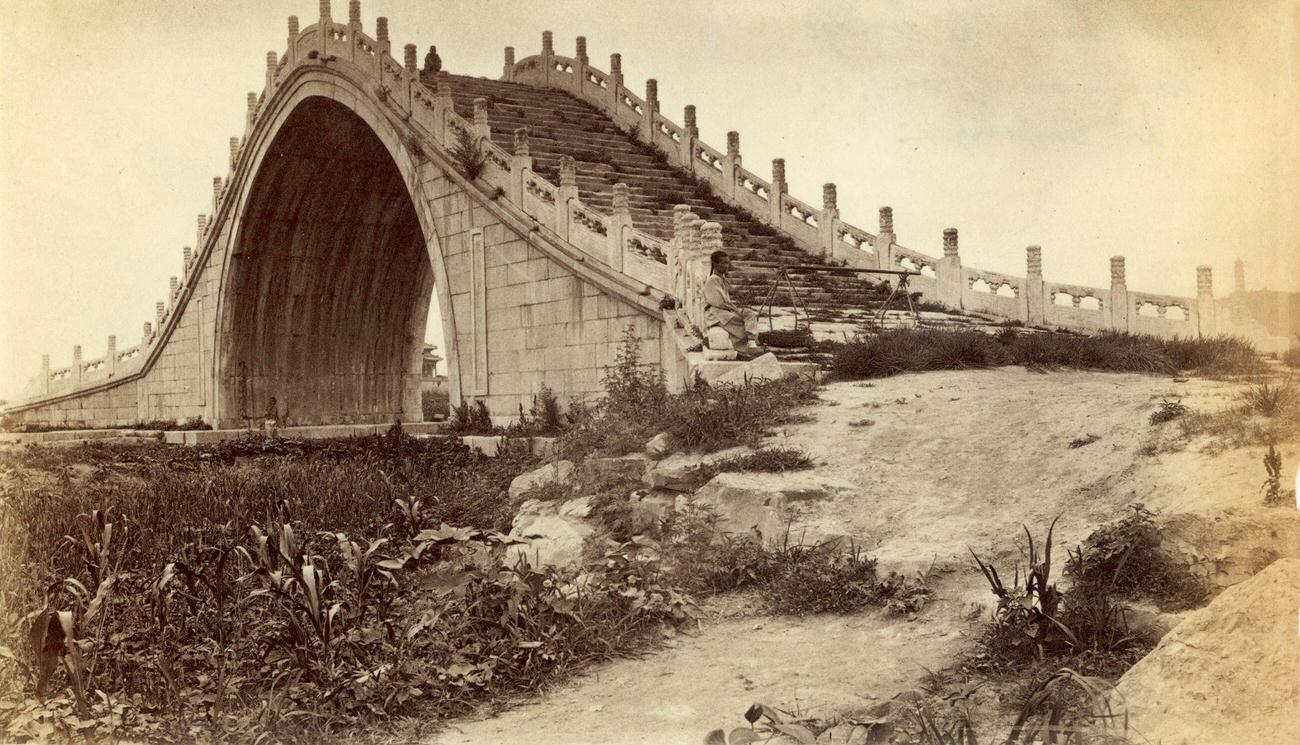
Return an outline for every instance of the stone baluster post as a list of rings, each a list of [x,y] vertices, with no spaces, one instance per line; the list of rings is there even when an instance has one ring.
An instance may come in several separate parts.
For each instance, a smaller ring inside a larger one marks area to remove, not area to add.
[[[896,242],[896,236],[894,230],[892,207],[884,206],[879,208],[878,233],[874,246],[877,262],[877,269],[894,269],[898,268],[895,264],[893,254],[893,246]]]
[[[515,63],[515,50],[513,46],[508,46],[504,48],[504,59],[502,80],[509,82],[513,82],[515,77],[514,73]]]
[[[230,157],[230,168],[233,173],[237,163],[240,144],[240,138],[236,137],[229,137]]]
[[[836,233],[839,216],[837,201],[837,186],[833,183],[823,184],[822,207],[817,219],[820,245],[822,255],[834,258],[837,244]]]
[[[783,225],[784,209],[783,203],[785,194],[789,191],[786,179],[785,162],[783,158],[777,158],[772,161],[772,188],[769,197],[771,212],[770,218],[771,224],[779,229]]]
[[[576,183],[576,167],[574,159],[570,156],[564,154],[560,159],[560,183],[557,190],[556,203],[556,224],[555,229],[560,238],[567,241],[570,234],[572,202],[579,195]]]
[[[163,328],[163,323],[166,313],[164,301],[157,301],[155,304],[155,328],[160,335]]]
[[[630,211],[628,186],[621,182],[613,185],[612,208],[612,213],[607,222],[608,228],[607,240],[608,244],[608,263],[610,267],[618,271],[623,271],[626,239],[628,230],[633,226]]]
[[[264,91],[268,99],[275,88],[275,79],[279,63],[279,56],[277,52],[273,51],[267,51],[266,56],[266,78]]]
[[[213,218],[215,220],[220,208],[223,192],[222,178],[218,177],[213,177]]]
[[[704,331],[701,294],[704,277],[699,276],[699,261],[701,250],[701,231],[704,221],[690,211],[683,221],[681,229],[681,257],[683,272],[683,298],[685,315],[691,324]]]
[[[246,95],[246,132],[251,132],[256,119],[258,102],[256,94],[250,91]]]
[[[490,139],[490,127],[488,115],[488,100],[482,97],[474,98],[473,105],[473,134],[476,140],[483,139]]]
[[[542,39],[542,49],[540,62],[542,66],[543,76],[544,82],[549,84],[554,72],[554,64],[553,33],[548,30],[543,32]]]
[[[404,46],[404,68],[408,77],[414,77],[418,75],[417,60],[417,47],[414,43],[409,43]]]
[[[1041,246],[1031,245],[1026,248],[1026,282],[1024,296],[1025,323],[1030,326],[1042,325],[1044,321],[1046,300],[1044,292],[1044,283],[1042,271],[1042,251]]]
[[[327,55],[328,42],[331,34],[332,24],[330,0],[320,0],[320,16],[318,28],[318,41],[320,57],[323,60]]]
[[[147,321],[143,323],[142,336],[140,346],[143,348],[148,346],[152,339],[153,333],[152,323]]]
[[[176,276],[171,276],[169,279],[169,300],[172,307],[174,308],[175,304],[180,288],[179,278]]]
[[[1132,315],[1130,310],[1126,285],[1125,257],[1121,256],[1114,256],[1110,258],[1111,278],[1111,284],[1109,296],[1109,326],[1112,330],[1121,331],[1131,331]]]
[[[1212,336],[1217,334],[1215,306],[1212,283],[1212,268],[1207,265],[1199,265],[1197,269],[1197,292],[1196,307],[1198,331],[1199,336]]]
[[[438,116],[437,122],[438,134],[444,144],[451,146],[448,128],[448,122],[454,111],[454,103],[449,72],[444,70],[437,75],[436,101]]]
[[[185,246],[183,249],[183,274],[188,277],[192,268],[193,260],[193,251],[191,247]]]
[[[739,177],[739,172],[742,166],[742,160],[740,150],[740,137],[739,132],[734,130],[727,133],[727,149],[723,167],[723,193],[728,198],[734,200],[737,194],[737,184]]]
[[[525,127],[514,129],[514,145],[511,163],[511,200],[517,205],[523,205],[523,196],[525,192],[527,180],[532,170],[532,161],[529,144],[529,130]]]
[[[676,204],[673,210],[673,228],[672,239],[668,242],[667,253],[667,260],[670,294],[679,301],[679,308],[684,308],[685,296],[685,273],[684,226],[688,216],[692,214],[689,205],[683,204]]]
[[[294,65],[298,62],[297,43],[300,34],[299,21],[297,15],[290,15],[287,21],[287,56],[289,65]]]
[[[685,105],[684,110],[684,120],[679,148],[680,165],[687,169],[691,173],[696,173],[695,145],[698,137],[697,114],[695,105]]]
[[[362,31],[362,25],[360,0],[349,0],[348,8],[349,16],[348,24],[351,30],[354,34]]]
[[[51,373],[50,358],[48,354],[42,354],[41,359],[41,372],[39,392],[42,394],[47,394],[50,392],[51,378]]]
[[[646,105],[642,113],[641,134],[644,141],[652,145],[656,144],[657,137],[656,132],[657,126],[656,117],[660,109],[657,80],[652,78],[646,81],[645,92]]]
[[[590,85],[588,78],[589,58],[587,52],[587,40],[585,36],[577,36],[575,40],[575,52],[573,90],[580,98],[584,96],[586,87]]]
[[[958,244],[958,230],[954,228],[948,228],[943,231],[943,257],[936,268],[939,302],[953,309],[960,309],[964,307],[962,301],[964,290]]]
[[[376,44],[374,60],[374,70],[376,79],[382,81],[385,77],[384,63],[391,53],[391,44],[389,30],[389,18],[381,16],[376,18]]]
[[[196,222],[196,245],[201,252],[204,243],[204,237],[206,230],[206,216],[202,214],[198,214]]]
[[[115,376],[117,369],[118,362],[117,345],[117,339],[115,335],[109,335],[107,344],[106,369],[108,377]]]
[[[72,379],[74,386],[78,386],[82,383],[83,373],[82,350],[81,345],[74,345],[73,352],[72,375]]]
[[[610,116],[618,124],[622,106],[623,74],[620,53],[612,53],[610,57],[610,71],[608,87],[608,92],[610,104]]]

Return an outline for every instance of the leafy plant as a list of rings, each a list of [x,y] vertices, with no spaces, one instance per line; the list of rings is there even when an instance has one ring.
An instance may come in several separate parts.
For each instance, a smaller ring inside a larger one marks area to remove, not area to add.
[[[463,128],[456,131],[456,142],[450,150],[450,155],[455,165],[462,175],[471,180],[477,179],[483,172],[488,156],[486,151],[476,137],[469,131]]]
[[[451,410],[451,431],[460,434],[498,434],[498,429],[492,422],[490,414],[485,403],[482,399],[471,399],[454,406]]]
[[[1179,418],[1187,414],[1189,410],[1187,406],[1181,403],[1181,400],[1172,401],[1162,400],[1159,409],[1151,414],[1150,419],[1150,425],[1156,425]]]
[[[1281,469],[1282,463],[1280,454],[1277,450],[1274,443],[1270,442],[1263,459],[1267,477],[1261,488],[1265,493],[1265,504],[1272,506],[1285,504],[1281,488]]]

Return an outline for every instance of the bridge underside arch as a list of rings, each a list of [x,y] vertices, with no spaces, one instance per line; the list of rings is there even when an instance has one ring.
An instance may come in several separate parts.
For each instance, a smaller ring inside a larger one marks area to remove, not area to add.
[[[347,107],[328,98],[311,97],[298,104],[277,131],[252,182],[231,256],[222,302],[219,419],[225,425],[270,415],[290,424],[379,422],[420,420],[421,353],[433,278],[425,239],[409,191],[391,155],[369,126]]]

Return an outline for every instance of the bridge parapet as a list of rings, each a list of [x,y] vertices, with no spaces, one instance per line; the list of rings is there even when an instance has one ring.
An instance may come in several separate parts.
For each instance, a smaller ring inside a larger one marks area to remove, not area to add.
[[[1123,313],[1103,311],[1102,298],[1110,300],[1113,292],[1062,283],[1043,284],[1041,274],[1041,249],[1035,246],[1039,269],[1021,277],[961,265],[957,254],[943,258],[897,244],[891,208],[881,208],[879,233],[874,233],[841,219],[835,199],[818,208],[789,194],[784,159],[774,159],[772,180],[763,179],[742,165],[738,133],[728,132],[728,147],[723,151],[699,140],[696,106],[686,106],[683,126],[660,113],[659,80],[647,79],[644,99],[623,85],[622,59],[619,55],[617,76],[589,65],[584,37],[579,58],[556,55],[547,31],[541,53],[517,60],[514,47],[508,48],[503,80],[565,90],[601,110],[621,127],[657,148],[670,162],[708,184],[719,197],[787,235],[805,250],[859,267],[921,271],[921,276],[911,278],[912,289],[950,308],[990,314],[1012,320],[1086,330],[1113,329],[1163,335],[1211,334],[1242,330],[1215,327],[1214,298],[1198,269],[1198,292],[1195,298],[1126,292]],[[1079,298],[1096,297],[1097,307],[1079,306]],[[1065,306],[1052,302],[1056,294],[1071,295]]]

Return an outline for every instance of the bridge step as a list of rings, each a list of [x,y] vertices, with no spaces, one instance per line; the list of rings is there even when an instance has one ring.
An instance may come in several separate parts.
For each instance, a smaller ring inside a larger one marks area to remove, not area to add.
[[[574,157],[579,198],[596,209],[612,212],[612,186],[617,183],[627,184],[632,222],[636,228],[662,240],[671,240],[674,205],[687,203],[703,219],[721,224],[724,243],[735,260],[733,286],[739,302],[753,304],[763,300],[776,274],[770,268],[746,267],[746,261],[775,261],[820,265],[826,261],[799,248],[792,240],[743,211],[727,205],[689,175],[669,163],[661,153],[639,141],[592,106],[564,92],[489,79],[451,75],[450,79],[455,108],[460,115],[472,119],[475,98],[488,99],[488,119],[493,142],[511,152],[515,128],[529,128],[529,149],[536,172],[557,184],[561,156]],[[860,308],[884,300],[889,291],[870,278],[802,272],[791,274],[802,303],[829,308]],[[424,76],[423,82],[431,88],[437,87],[434,76]]]

